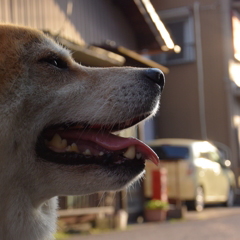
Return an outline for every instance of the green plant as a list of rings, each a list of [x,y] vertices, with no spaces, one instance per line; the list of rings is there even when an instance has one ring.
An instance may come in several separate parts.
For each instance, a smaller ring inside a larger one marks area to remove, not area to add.
[[[169,204],[167,202],[155,199],[154,199],[147,201],[145,204],[145,209],[149,209],[151,210],[158,209],[162,209],[167,210],[169,208]]]

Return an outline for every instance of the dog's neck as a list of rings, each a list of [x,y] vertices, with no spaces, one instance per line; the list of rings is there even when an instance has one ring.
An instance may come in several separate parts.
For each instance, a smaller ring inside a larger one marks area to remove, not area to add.
[[[57,197],[48,200],[41,203],[37,206],[33,206],[33,203],[29,200],[29,196],[23,191],[19,189],[16,191],[13,189],[11,189],[11,184],[8,185],[9,190],[5,189],[4,192],[0,190],[1,202],[5,204],[0,204],[0,239],[11,240],[9,239],[28,240],[48,240],[53,238],[52,234],[56,229],[56,220],[57,216],[56,212],[57,206]]]
[[[19,166],[14,166],[10,160],[15,158],[9,154],[10,150],[7,149],[7,145],[0,143],[0,149],[3,149],[7,152],[1,151],[0,161],[2,164],[0,170],[0,181],[1,185],[0,190],[0,239],[9,240],[47,240],[52,239],[52,235],[56,229],[57,210],[58,204],[57,197],[53,197],[43,198],[44,194],[40,190],[40,185],[32,184],[32,178],[28,175],[18,171]],[[21,159],[23,159],[26,154],[14,160],[13,162],[17,162],[21,163]],[[10,140],[5,142],[11,142]],[[31,166],[29,166],[30,170]]]

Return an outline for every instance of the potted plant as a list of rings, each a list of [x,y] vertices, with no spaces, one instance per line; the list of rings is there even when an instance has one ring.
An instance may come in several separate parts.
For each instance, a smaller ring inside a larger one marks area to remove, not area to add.
[[[154,199],[147,201],[145,204],[145,211],[144,209],[145,220],[150,222],[151,221],[162,221],[166,220],[167,211],[169,207],[169,205],[167,202],[155,199]]]

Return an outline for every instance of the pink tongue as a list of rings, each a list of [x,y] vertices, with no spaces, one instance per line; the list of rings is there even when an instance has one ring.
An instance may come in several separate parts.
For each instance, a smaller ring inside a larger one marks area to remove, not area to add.
[[[151,161],[155,164],[158,165],[159,163],[159,159],[155,152],[148,146],[141,141],[135,138],[125,138],[121,137],[105,132],[101,132],[94,130],[85,130],[85,131],[70,129],[70,130],[58,132],[62,138],[69,138],[76,139],[76,141],[80,139],[82,140],[94,142],[104,148],[114,151],[124,149],[134,145],[136,147],[136,151],[142,154],[145,158],[146,159]]]

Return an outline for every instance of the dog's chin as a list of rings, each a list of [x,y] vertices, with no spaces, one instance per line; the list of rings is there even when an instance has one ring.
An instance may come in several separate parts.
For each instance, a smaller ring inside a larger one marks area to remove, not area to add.
[[[133,171],[133,173],[131,170],[127,172],[117,171],[111,172],[112,177],[109,177],[110,173],[106,174],[107,183],[103,184],[100,185],[102,186],[97,185],[95,189],[96,190],[91,189],[90,192],[86,192],[83,194],[89,194],[99,191],[120,191],[120,190],[128,188],[134,185],[134,184],[142,179],[145,173],[145,172],[144,168],[143,170],[137,173]],[[103,174],[104,172],[108,169],[104,169]],[[94,186],[94,185],[95,184],[91,185]],[[103,176],[105,175],[104,173]]]

